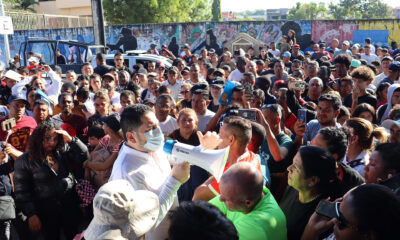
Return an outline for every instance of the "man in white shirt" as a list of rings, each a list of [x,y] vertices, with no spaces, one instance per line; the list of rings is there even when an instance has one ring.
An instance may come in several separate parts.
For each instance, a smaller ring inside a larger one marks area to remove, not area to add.
[[[108,90],[108,94],[110,98],[112,104],[115,109],[117,110],[121,108],[120,101],[120,93],[116,91],[115,90],[117,83],[116,85],[116,81],[114,75],[110,73],[107,73],[103,75],[102,83],[103,87],[103,88]]]
[[[182,82],[178,80],[177,81],[178,73],[178,69],[174,66],[172,66],[168,71],[167,75],[168,77],[167,81],[164,81],[163,85],[167,86],[171,91],[171,94],[175,102],[176,102],[180,99],[179,98]]]
[[[184,81],[193,85],[199,83],[203,83],[208,84],[205,80],[201,80],[200,77],[200,67],[197,63],[193,63],[190,67],[190,80],[188,80]]]
[[[173,100],[171,96],[167,94],[162,94],[157,98],[155,106],[155,113],[157,118],[159,122],[159,125],[164,135],[167,136],[173,132],[174,130],[178,129],[177,120],[169,115],[171,112],[174,106],[174,104]]]
[[[371,53],[371,45],[365,45],[364,48],[365,49],[365,53],[363,54],[361,54],[361,59],[362,59],[366,60],[368,64],[371,64],[372,61],[380,61],[380,58],[376,55],[373,53]]]
[[[278,49],[276,49],[276,45],[275,42],[271,42],[270,45],[270,49],[267,51],[270,53],[275,57],[278,58],[280,57],[280,50]]]
[[[203,133],[206,129],[207,125],[213,117],[215,113],[207,109],[208,104],[210,103],[209,96],[209,90],[208,85],[202,84],[197,84],[191,88],[192,100],[191,105],[192,103],[192,108],[196,113],[198,120],[198,124],[197,129]]]
[[[381,67],[383,72],[376,76],[372,83],[374,85],[377,87],[379,87],[378,86],[382,80],[389,76],[389,64],[393,62],[393,58],[392,58],[389,56],[385,56],[382,60]]]
[[[150,232],[146,233],[146,239],[151,240],[156,240],[168,238],[169,219],[165,217],[170,209],[178,205],[177,198],[177,191],[182,183],[186,182],[189,177],[190,167],[188,163],[175,164],[171,170],[167,157],[162,149],[164,142],[164,137],[159,126],[158,120],[150,107],[142,104],[135,104],[125,108],[121,116],[121,127],[124,135],[125,141],[113,166],[112,172],[109,181],[124,179],[131,183],[135,190],[147,190],[153,192],[158,196],[160,205],[159,215],[155,225]]]
[[[245,71],[246,61],[244,57],[242,56],[238,56],[236,60],[236,65],[237,69],[236,69],[230,73],[229,77],[228,75],[228,80],[233,81],[235,81],[240,82],[242,78]]]

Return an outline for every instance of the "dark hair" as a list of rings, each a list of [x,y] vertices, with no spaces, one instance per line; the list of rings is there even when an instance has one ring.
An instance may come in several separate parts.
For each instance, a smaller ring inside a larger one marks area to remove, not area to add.
[[[251,72],[246,72],[242,75],[248,77],[253,81],[254,79],[255,81],[255,77],[253,73]]]
[[[346,54],[340,54],[336,56],[334,60],[334,64],[344,64],[348,70],[351,65],[352,59],[350,55]]]
[[[173,107],[174,103],[174,101],[172,97],[168,94],[162,94],[156,99],[156,103],[157,105],[161,103],[160,102],[164,100],[168,100],[171,104],[172,106],[170,107]]]
[[[352,71],[350,75],[351,75],[352,78],[357,78],[361,79],[365,81],[373,81],[375,76],[374,72],[367,66],[360,66]]]
[[[120,94],[120,99],[123,97],[132,97],[134,100],[135,98],[136,97],[134,92],[130,90],[123,90]]]
[[[302,163],[306,178],[310,178],[314,176],[320,178],[316,185],[316,189],[322,198],[331,197],[331,199],[335,199],[342,194],[340,189],[339,180],[336,171],[336,161],[328,150],[319,147],[313,146],[304,146],[299,149],[299,153],[302,161]]]
[[[138,85],[135,83],[131,81],[129,81],[126,87],[126,90],[125,91],[129,90],[135,93],[135,97],[138,96],[140,96],[141,89],[140,89],[139,85]]]
[[[67,92],[63,92],[65,93],[61,93],[58,97],[58,102],[61,103],[63,98],[67,96],[71,97],[72,101],[73,100],[73,96],[69,93]]]
[[[346,132],[342,129],[337,127],[327,127],[320,129],[318,132],[326,142],[327,149],[332,155],[337,154],[338,157],[337,157],[336,161],[340,162],[346,154],[348,145],[348,136]]]
[[[396,171],[396,173],[400,173],[400,146],[399,144],[391,143],[381,143],[383,144],[378,144],[374,150],[375,151],[379,152],[380,156],[383,161],[384,168],[387,170],[392,170],[392,169]]]
[[[349,127],[353,129],[353,134],[357,136],[358,136],[358,142],[361,147],[363,150],[367,150],[372,148],[374,143],[374,136],[378,142],[383,142],[386,137],[382,128],[378,128],[374,129],[372,123],[364,119],[360,118],[350,118],[350,119],[346,121],[346,125]]]
[[[132,131],[137,131],[140,126],[142,125],[142,121],[141,118],[146,114],[150,112],[152,112],[152,110],[149,106],[142,104],[134,104],[136,105],[131,105],[125,108],[121,116],[120,124],[122,129],[125,140],[126,140],[126,133]]]
[[[367,67],[371,69],[373,72],[375,76],[377,73],[377,67],[372,64],[368,64]]]
[[[37,99],[37,101],[36,99],[33,105],[33,108],[38,105],[45,105],[49,106],[49,103],[45,100],[41,99]]]
[[[351,200],[351,204],[350,208],[353,214],[356,219],[358,231],[364,233],[372,233],[375,240],[381,240],[398,239],[399,234],[400,216],[400,201],[390,189],[384,186],[376,184],[365,184],[359,186],[351,191],[349,194]]]
[[[266,138],[266,133],[265,129],[261,124],[251,121],[252,131],[252,136],[251,141],[254,148],[255,153],[257,153],[257,151],[264,142]]]
[[[114,54],[114,58],[118,56],[122,56],[124,55],[120,52],[118,52]]]
[[[54,122],[52,121],[46,120],[42,122],[34,129],[29,139],[29,149],[28,147],[29,153],[29,160],[34,161],[40,161],[45,162],[46,160],[46,154],[44,149],[43,146],[44,135],[46,134],[46,131],[53,130],[53,129],[58,130],[60,129],[58,125]],[[56,145],[54,150],[63,151],[64,147],[64,141],[62,135],[58,134],[58,140],[57,145]]]
[[[89,97],[90,92],[89,89],[89,88],[82,86],[80,87],[79,87],[77,91],[76,96],[81,98],[85,103],[86,101]]]
[[[257,97],[261,99],[263,103],[265,100],[265,94],[263,90],[259,89],[254,89],[252,93],[254,97]]]
[[[361,113],[366,112],[372,113],[371,114],[373,118],[372,124],[377,124],[377,118],[375,110],[376,109],[369,104],[367,103],[363,103],[358,105],[357,105],[352,114],[351,117],[360,117]]]
[[[74,93],[76,90],[76,85],[70,82],[66,82],[62,85],[61,89],[71,89]]]
[[[319,97],[318,102],[323,101],[327,101],[331,102],[332,106],[334,110],[335,111],[339,110],[340,106],[342,105],[341,100],[337,95],[329,93],[325,94],[324,94]]]
[[[77,77],[77,81],[79,82],[83,80],[85,80],[89,81],[90,79],[88,75],[82,75],[84,74],[80,75]]]
[[[106,58],[105,54],[101,53],[97,53],[96,55],[96,59],[100,61],[100,62],[104,62],[106,59]]]
[[[339,114],[337,118],[338,119],[344,116],[349,116],[350,118],[350,112],[348,108],[346,106],[342,105],[339,109]]]
[[[184,240],[188,239],[197,240],[239,240],[237,231],[232,222],[226,218],[222,212],[219,209],[205,201],[195,201],[191,202],[182,202],[170,216],[171,223],[169,229],[169,240]]]
[[[380,83],[377,88],[376,93],[378,101],[381,101],[381,97],[382,91],[389,87],[390,85],[390,83],[386,82],[382,82],[384,83]]]
[[[94,137],[98,139],[100,139],[104,137],[105,136],[104,129],[103,130],[102,126],[98,125],[94,125],[90,127],[89,127],[87,132],[87,136],[90,137]]]
[[[247,120],[243,118],[236,116],[228,116],[230,117],[225,117],[223,120],[224,125],[227,125],[227,128],[232,130],[230,131],[234,137],[235,136],[236,140],[243,146],[247,146],[250,141],[252,137],[252,127],[250,121]]]

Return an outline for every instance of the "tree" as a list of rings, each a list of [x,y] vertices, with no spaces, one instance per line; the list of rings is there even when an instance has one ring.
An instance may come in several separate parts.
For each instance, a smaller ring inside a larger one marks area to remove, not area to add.
[[[312,20],[325,18],[327,10],[324,3],[319,3],[319,4],[312,2],[303,4],[297,1],[296,5],[289,10],[288,19],[291,20]]]
[[[221,14],[221,1],[219,0],[213,0],[212,9],[212,20],[215,21],[221,21],[222,17]]]
[[[34,0],[4,0],[4,2],[6,2],[10,3],[12,11],[13,10],[22,10],[24,11],[35,12],[34,5],[36,5],[39,3]]]
[[[386,4],[381,1],[383,0],[339,0],[341,1],[337,4],[330,3],[329,7],[329,11],[334,19],[379,19],[392,18],[391,11],[390,7]]]
[[[107,22],[111,24],[129,24],[152,23],[184,22],[197,21],[205,21],[211,19],[211,7],[210,0],[103,0],[104,15]]]

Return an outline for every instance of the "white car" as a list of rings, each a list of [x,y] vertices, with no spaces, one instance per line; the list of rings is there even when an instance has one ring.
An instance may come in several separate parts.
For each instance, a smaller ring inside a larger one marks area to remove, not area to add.
[[[133,50],[131,51],[127,51],[127,52],[123,54],[124,60],[125,65],[130,69],[132,70],[134,65],[137,64],[143,64],[144,67],[148,67],[147,66],[149,62],[154,62],[158,63],[160,62],[164,64],[166,69],[169,69],[172,65],[172,61],[169,59],[165,57],[152,54],[147,54],[146,51],[142,50]],[[106,64],[112,66],[114,66],[114,54],[107,54],[106,57]],[[91,64],[95,67],[96,67],[96,63],[94,58]]]

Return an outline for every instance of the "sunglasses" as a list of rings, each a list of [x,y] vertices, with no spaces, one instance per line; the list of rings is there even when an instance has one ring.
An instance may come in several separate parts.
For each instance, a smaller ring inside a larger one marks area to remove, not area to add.
[[[340,230],[342,230],[348,228],[352,228],[357,231],[358,229],[358,227],[349,223],[348,220],[346,220],[341,212],[340,213],[339,207],[341,202],[336,202],[335,206],[337,218],[337,225]]]
[[[181,95],[189,93],[191,91],[187,90],[186,91],[182,91],[179,93],[183,94]]]

